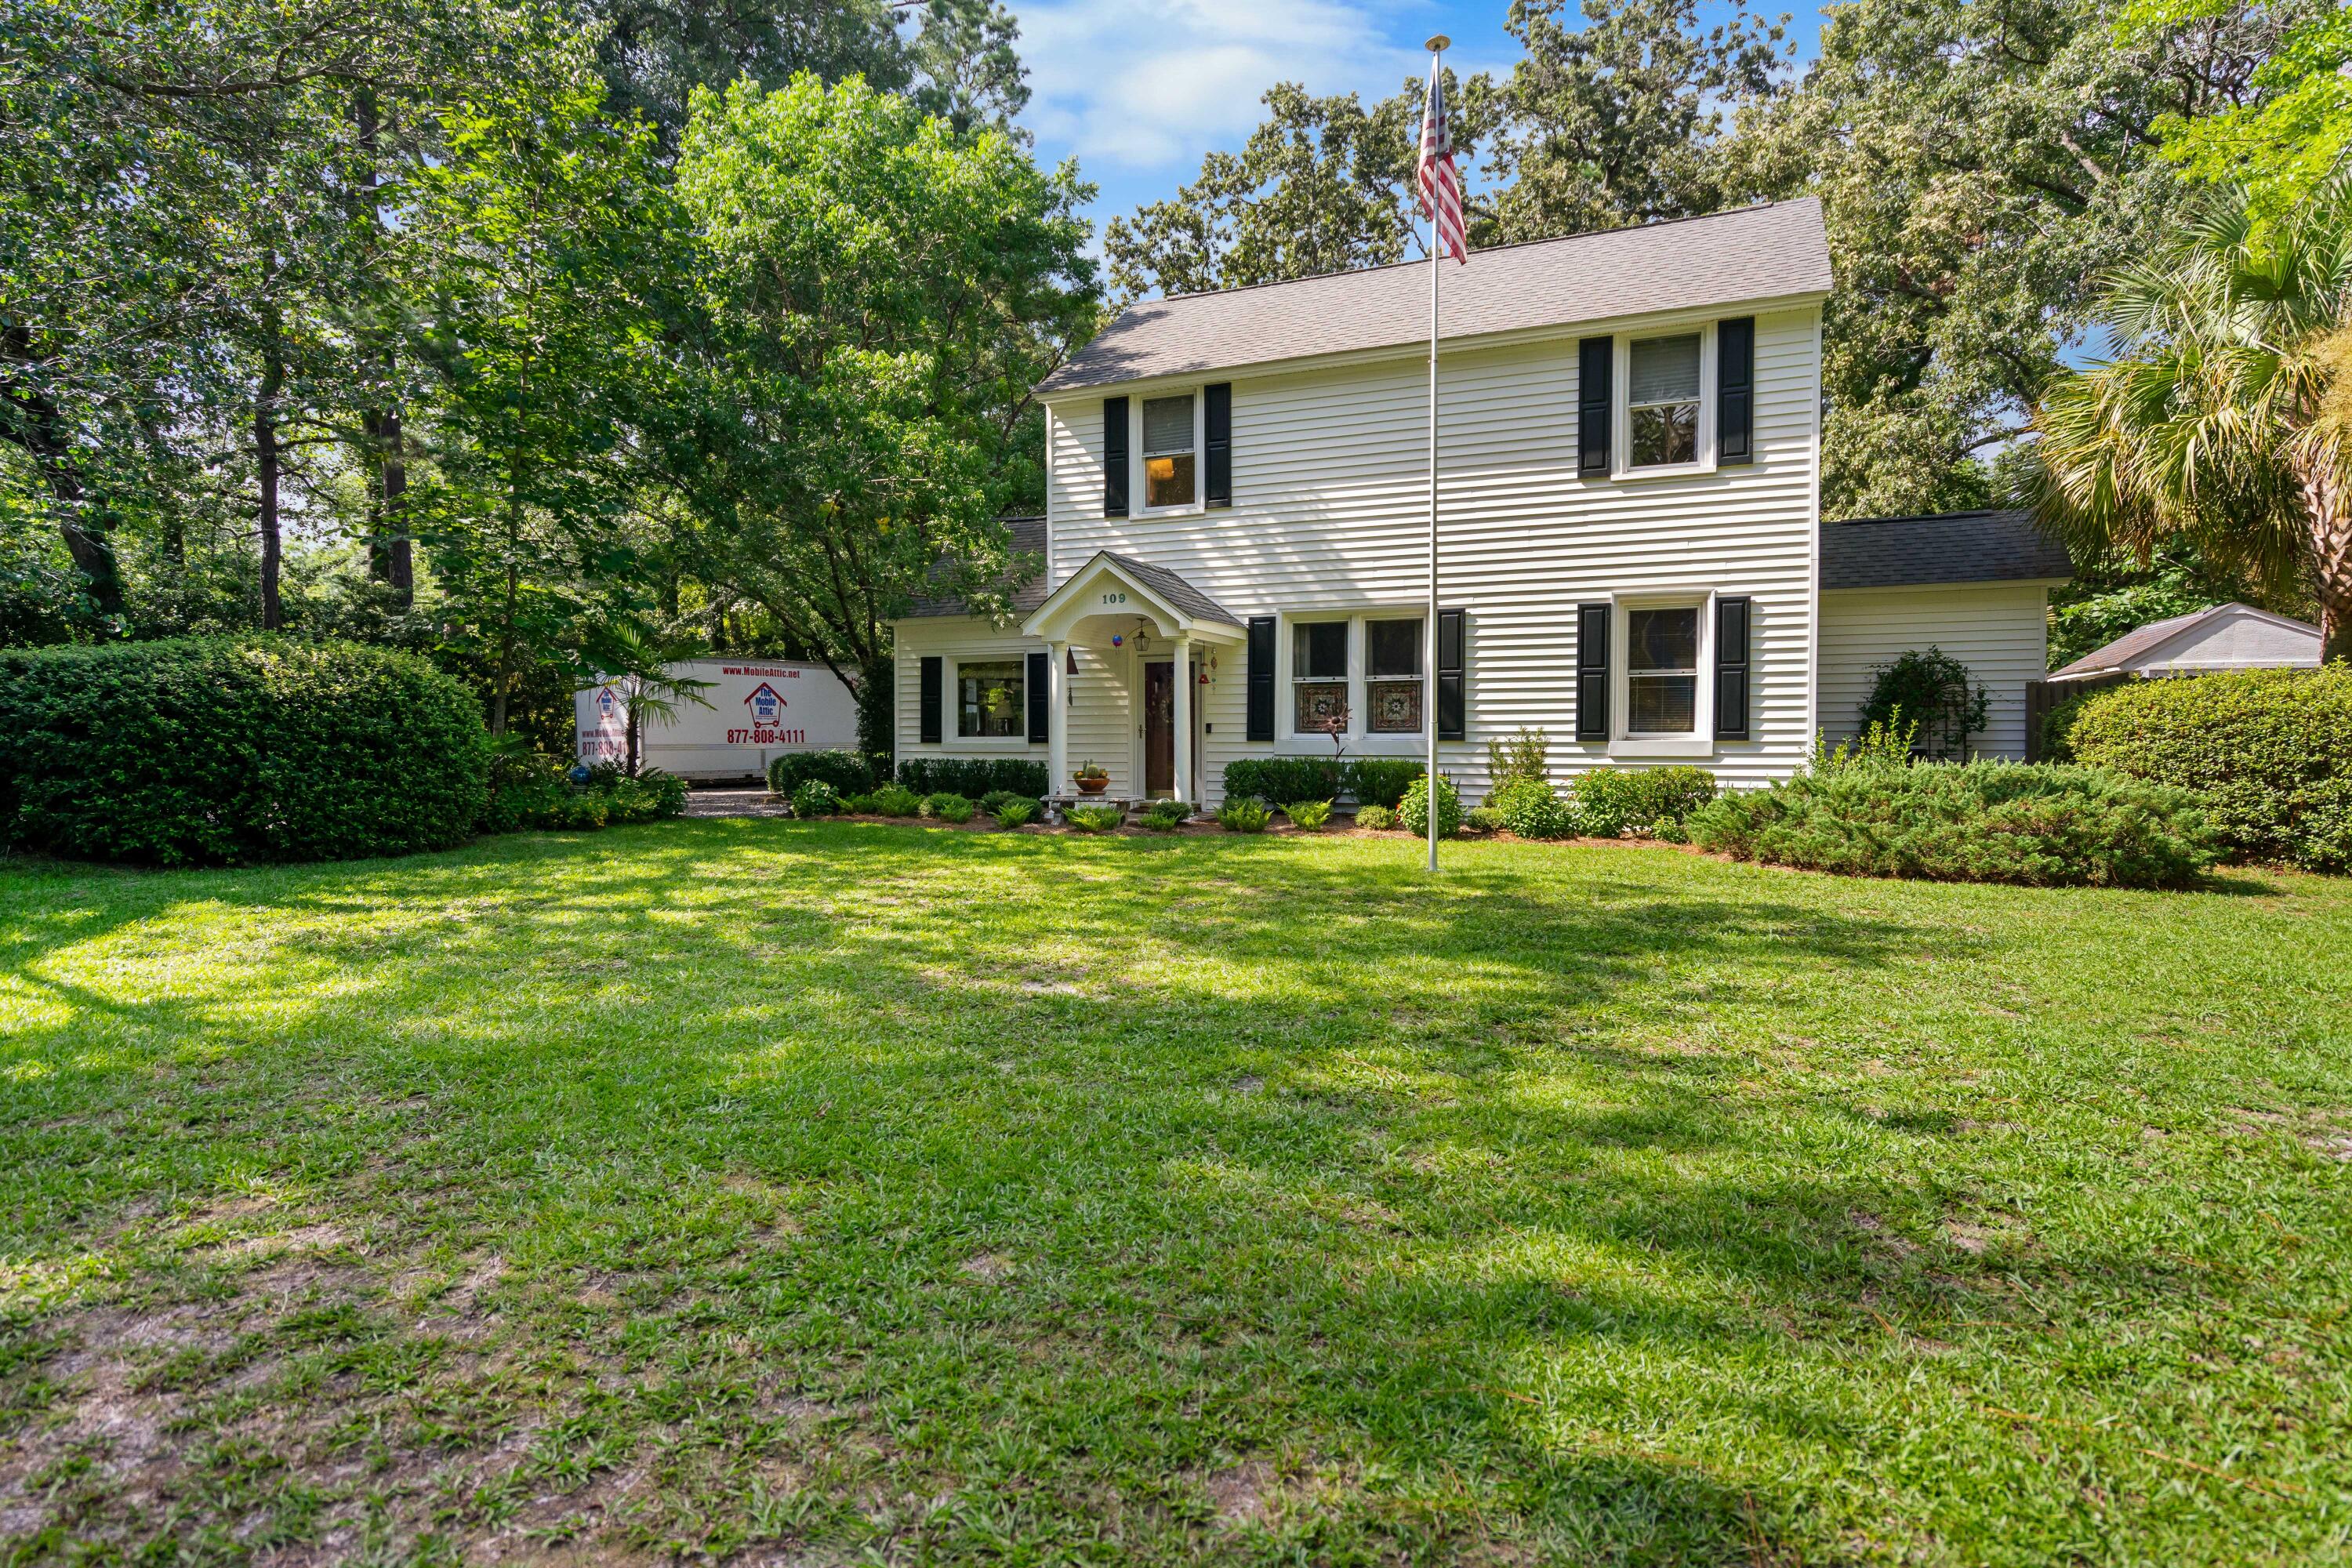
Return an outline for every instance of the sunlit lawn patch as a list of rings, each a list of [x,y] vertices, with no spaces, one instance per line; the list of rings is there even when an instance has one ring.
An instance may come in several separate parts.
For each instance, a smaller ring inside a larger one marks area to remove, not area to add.
[[[189,1556],[518,1556],[558,1549],[991,1561],[2279,1562],[2326,1559],[2352,1533],[2346,1310],[2352,1289],[2352,883],[2262,874],[2175,896],[1854,883],[1643,849],[1460,844],[1433,885],[1411,840],[1286,837],[1072,838],[854,824],[712,821],[500,842],[412,860],[167,877],[21,864],[0,874],[0,1540],[29,1558],[167,1542]]]

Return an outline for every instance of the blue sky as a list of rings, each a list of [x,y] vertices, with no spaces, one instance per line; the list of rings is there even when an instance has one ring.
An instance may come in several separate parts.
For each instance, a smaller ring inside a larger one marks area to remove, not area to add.
[[[1506,73],[1517,50],[1504,26],[1508,0],[1010,0],[1023,32],[1020,47],[1030,72],[1033,100],[1024,118],[1045,163],[1074,155],[1102,193],[1092,213],[1097,224],[1165,195],[1195,174],[1206,151],[1239,146],[1260,119],[1259,95],[1276,80],[1299,80],[1315,94],[1356,90],[1369,102],[1426,73],[1423,39],[1439,31],[1454,40],[1449,58],[1457,71]],[[1819,15],[1791,5],[1791,30],[1802,57],[1812,53]]]

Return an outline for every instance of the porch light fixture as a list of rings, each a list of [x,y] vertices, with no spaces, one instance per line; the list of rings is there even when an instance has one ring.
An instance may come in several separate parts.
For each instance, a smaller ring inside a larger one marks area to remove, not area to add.
[[[1074,647],[1066,647],[1066,661],[1065,671],[1067,676],[1074,678],[1078,674]]]

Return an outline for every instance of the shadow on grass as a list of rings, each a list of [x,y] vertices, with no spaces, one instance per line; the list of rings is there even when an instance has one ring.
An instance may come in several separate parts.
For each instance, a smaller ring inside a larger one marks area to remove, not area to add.
[[[1805,1542],[1813,1561],[1839,1551],[1819,1515],[1869,1458],[1851,1338],[1891,1319],[1983,1312],[1962,1257],[1920,1258],[1886,1215],[1931,1226],[1936,1202],[1881,1174],[1790,1158],[1785,1126],[1745,1114],[1749,1053],[1707,1040],[1710,1016],[1736,1008],[1755,1035],[1824,984],[1854,984],[1927,952],[1965,956],[1967,934],[1813,902],[1662,856],[1463,863],[1433,884],[1413,866],[1288,841],[1108,841],[718,821],[573,839],[530,837],[411,861],[106,880],[97,908],[43,902],[41,879],[19,887],[0,977],[57,1016],[15,1029],[0,1061],[39,1091],[0,1115],[0,1145],[45,1191],[0,1248],[37,1261],[81,1252],[164,1182],[195,1205],[256,1171],[386,1255],[503,1259],[516,1332],[627,1367],[667,1357],[658,1405],[741,1404],[738,1379],[784,1376],[889,1431],[911,1485],[1008,1486],[982,1451],[1015,1433],[1039,1452],[1016,1479],[1058,1518],[1256,1454],[1338,1471],[1316,1505],[1383,1549],[1465,1551],[1464,1524],[1428,1497],[1474,1475],[1476,1524],[1592,1555],[1717,1561]],[[582,1329],[569,1280],[646,1281],[627,1318]],[[1870,1131],[1937,1139],[1951,1119],[1933,1110],[1871,1119]],[[125,1267],[164,1268],[169,1237],[153,1233]],[[1725,1456],[1759,1441],[1787,1461],[1747,1470]],[[750,1373],[719,1344],[755,1346],[773,1365]],[[619,1394],[651,1431],[654,1395]]]

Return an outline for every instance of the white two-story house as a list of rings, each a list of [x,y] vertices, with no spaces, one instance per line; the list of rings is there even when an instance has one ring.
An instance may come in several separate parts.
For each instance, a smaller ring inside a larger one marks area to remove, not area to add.
[[[1821,323],[1832,272],[1820,208],[1810,200],[1478,252],[1444,273],[1440,320],[1436,660],[1428,668],[1428,278],[1425,262],[1135,304],[1043,385],[1049,470],[1045,515],[1014,522],[1016,550],[1039,563],[1006,625],[971,616],[954,600],[920,601],[895,626],[898,755],[1033,755],[1059,794],[1089,761],[1108,771],[1112,796],[1169,795],[1213,807],[1234,759],[1278,753],[1423,756],[1435,724],[1442,768],[1475,802],[1486,786],[1486,741],[1527,726],[1545,730],[1561,779],[1595,766],[1702,765],[1734,787],[1788,774],[1804,764],[1817,730],[1849,731],[1876,664],[1934,643],[1966,661],[1996,698],[1981,751],[2023,754],[2023,682],[2042,673],[2046,589],[2067,576],[2064,559],[2014,513],[1822,524],[1820,515]]]

